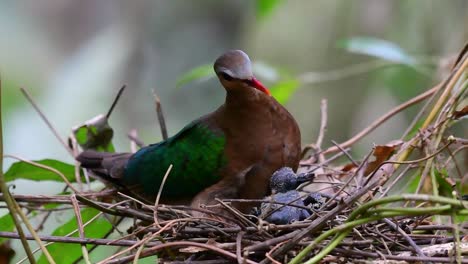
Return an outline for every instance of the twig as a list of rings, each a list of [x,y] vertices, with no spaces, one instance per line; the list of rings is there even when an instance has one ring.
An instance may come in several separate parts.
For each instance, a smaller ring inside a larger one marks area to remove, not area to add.
[[[59,141],[71,156],[74,158],[73,153],[73,152],[63,139],[61,137],[58,132],[37,105],[34,101],[31,96],[25,89],[21,87],[20,90],[33,107],[43,120],[54,135]]]
[[[137,132],[135,131],[137,130],[131,130],[127,135],[129,139],[133,142],[139,147],[141,148],[145,146],[145,143],[137,137],[137,135],[132,133],[133,131]]]
[[[327,201],[322,207],[322,208],[326,208],[330,202],[334,201],[334,200],[349,184],[356,176],[359,172],[364,171],[363,169],[367,163],[368,160],[371,156],[374,150],[371,150],[365,157],[364,159],[358,167],[353,175],[347,179],[347,180],[340,188],[332,197],[332,198]]]
[[[321,108],[320,106],[321,112],[321,120],[319,134],[316,143],[317,152],[319,153],[318,157],[319,162],[322,163],[324,162],[325,158],[323,153],[321,153],[321,148],[327,127],[327,100],[322,98],[321,103]]]
[[[437,85],[429,90],[417,96],[394,108],[376,120],[370,125],[350,139],[340,144],[341,148],[346,148],[352,145],[358,141],[371,132],[383,123],[396,114],[409,107],[424,100],[429,97],[438,90],[440,85]],[[322,153],[327,154],[335,152],[339,150],[339,148],[335,146],[327,149]]]
[[[243,257],[241,253],[242,253],[242,238],[244,234],[244,231],[242,231],[238,233],[236,239],[236,256],[238,264],[243,264],[245,259]]]
[[[129,133],[127,134],[129,139],[130,139],[130,148],[132,153],[136,153],[138,149],[137,147],[138,147],[142,148],[144,145],[142,141],[138,138],[138,133],[136,129],[131,129]]]
[[[70,199],[72,203],[76,218],[78,227],[79,238],[85,238],[82,219],[78,202],[75,194],[72,194],[70,198]],[[85,243],[82,243],[81,246],[84,261],[88,264],[92,264],[91,263],[89,259],[89,254]]]
[[[284,241],[280,243],[279,243],[273,247],[270,251],[265,254],[266,258],[267,258],[272,262],[275,264],[281,264],[280,262],[276,260],[272,257],[271,258],[271,253],[273,252],[282,245],[288,241]]]
[[[166,140],[168,137],[168,135],[165,120],[159,96],[156,93],[155,89],[152,90],[153,94],[153,98],[154,96],[156,110],[159,123],[163,140]]]
[[[120,240],[116,241],[115,239],[109,239],[87,238],[72,237],[60,236],[38,236],[43,241],[62,243],[81,244],[83,243],[88,244],[102,245],[113,246],[130,246],[134,245],[138,241],[134,240]],[[16,239],[20,238],[19,234],[15,232],[4,232],[0,231],[0,237]],[[151,242],[146,245],[153,246],[161,244],[161,242]],[[34,240],[34,237],[30,235],[25,235],[26,240]]]
[[[388,219],[382,219],[383,221],[393,229],[402,235],[407,242],[413,247],[417,254],[421,257],[426,257],[426,256],[421,249],[414,241],[411,237],[410,237],[395,223],[394,223]]]
[[[444,257],[428,257],[410,256],[388,255],[383,255],[386,259],[393,260],[398,260],[410,262],[422,262],[429,263],[427,262],[442,263],[453,263],[453,259],[452,258]],[[376,258],[380,258],[380,255],[376,253],[373,253],[360,250],[345,249],[335,248],[334,251],[337,252],[344,254],[351,255],[355,255],[361,257]],[[462,260],[462,263],[468,263],[468,260]]]
[[[3,170],[3,136],[2,113],[2,103],[1,105],[2,97],[2,91],[1,78],[0,81],[0,189],[4,196],[5,201],[9,210],[11,217],[19,235],[21,242],[30,262],[34,264],[36,262],[29,245],[26,240],[26,238],[17,215],[18,214],[17,210],[15,206],[15,201],[13,197],[12,197],[10,193],[4,177]]]
[[[43,244],[40,238],[36,232],[26,216],[22,211],[18,204],[17,204],[15,200],[13,200],[14,205],[18,214],[22,220],[23,223],[31,234],[31,235],[34,239],[42,251],[48,262],[52,264],[55,264],[55,262],[45,246]]]
[[[332,140],[331,139],[332,144],[336,146],[350,161],[352,163],[356,166],[360,166],[359,165],[353,158],[349,153],[349,152],[342,148],[336,141]]]
[[[440,110],[450,94],[453,88],[459,79],[468,67],[468,59],[465,58],[461,66],[454,69],[455,73],[442,83],[440,84],[440,88],[444,87],[445,88],[435,105],[432,109],[428,116],[425,120],[420,129],[425,130],[434,119]],[[411,153],[414,147],[410,146],[403,152],[399,155],[398,160],[401,161],[405,160]],[[433,89],[437,87],[436,91],[439,89],[439,85],[433,88]],[[448,81],[447,85],[444,84]]]
[[[154,223],[157,227],[161,228],[161,227],[157,218],[158,214],[158,210],[159,202],[164,186],[167,179],[172,169],[173,165],[171,164],[170,164],[167,170],[159,187],[159,189],[156,198],[154,208],[154,213],[153,215],[154,219]]]
[[[154,246],[142,252],[140,256],[145,257],[153,255],[162,249],[169,247],[185,247],[189,246],[194,247],[204,248],[222,255],[234,260],[238,257],[236,255],[230,252],[211,245],[193,242],[187,241],[178,241],[176,242],[170,242]],[[134,259],[134,255],[130,255],[119,259],[112,260],[107,262],[107,264],[113,264],[126,263],[130,260]],[[257,264],[253,261],[245,258],[245,262],[249,264]]]
[[[116,97],[115,98],[113,102],[106,115],[106,119],[109,119],[114,109],[122,94],[126,87],[126,84],[124,84],[119,90]]]

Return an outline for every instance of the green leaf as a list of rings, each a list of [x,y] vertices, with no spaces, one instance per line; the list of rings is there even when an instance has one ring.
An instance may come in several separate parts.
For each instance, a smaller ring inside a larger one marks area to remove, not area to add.
[[[453,189],[451,185],[444,179],[448,177],[448,175],[446,170],[445,168],[441,170],[435,170],[435,174],[438,186],[440,196],[441,195],[447,197],[452,197],[452,193]]]
[[[82,256],[81,245],[79,244],[55,243],[47,247],[50,253],[56,262],[65,264],[68,263],[74,263],[78,258]],[[112,225],[103,217],[101,216],[85,227],[84,226],[85,237],[90,238],[102,238],[112,229]],[[74,214],[71,219],[67,222],[53,231],[52,235],[57,236],[64,236],[78,228],[76,217]],[[81,214],[83,223],[88,221],[99,213],[99,211],[93,208],[86,208],[81,210]],[[38,263],[49,263],[43,254],[39,259]],[[77,232],[71,237],[79,237],[78,232]],[[92,247],[92,245],[87,245],[88,249]]]
[[[26,179],[36,181],[41,181],[46,180],[63,182],[62,178],[54,172],[41,168],[22,161],[19,161],[14,163],[4,175],[5,179],[7,182],[18,179]],[[75,173],[75,166],[57,160],[47,159],[35,161],[34,162],[53,168],[61,172],[70,182],[76,182]]]
[[[8,213],[0,218],[0,231],[6,232],[10,232],[14,230],[15,227],[14,224],[13,220],[10,213]],[[4,238],[0,237],[0,244],[1,244],[7,240],[7,238]]]
[[[192,69],[183,75],[177,80],[176,87],[179,88],[184,85],[190,82],[196,81],[197,80],[199,81],[211,78],[215,76],[214,69],[213,71],[213,66],[210,64],[206,64],[202,65]]]
[[[256,12],[258,17],[263,18],[267,16],[272,13],[272,11],[283,1],[279,0],[256,0]]]
[[[416,190],[420,180],[421,180],[421,172],[419,171],[417,171],[408,178],[403,184],[407,186],[404,187],[400,189],[404,190],[408,193],[415,193]]]
[[[274,98],[280,103],[283,104],[287,103],[287,102],[297,89],[299,86],[300,82],[297,80],[293,79],[289,79],[289,80],[279,82],[270,88],[271,93]]]
[[[107,117],[103,115],[98,115],[92,119],[87,121],[83,125],[73,128],[73,132],[78,144],[85,150],[91,149],[93,150],[105,152],[113,152],[115,151],[114,147],[112,143],[113,134],[113,130],[108,123]]]
[[[343,48],[351,52],[356,53],[372,56],[386,60],[399,63],[408,64],[413,64],[417,61],[399,46],[394,43],[384,40],[375,38],[361,37],[356,37],[349,39],[343,40],[338,42],[338,47]]]

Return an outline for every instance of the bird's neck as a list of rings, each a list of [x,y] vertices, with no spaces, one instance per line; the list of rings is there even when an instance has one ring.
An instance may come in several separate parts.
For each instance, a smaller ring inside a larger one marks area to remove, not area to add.
[[[246,88],[242,87],[242,88],[227,91],[227,94],[225,104],[226,108],[231,109],[238,111],[241,109],[252,108],[258,107],[258,104],[266,99],[264,95],[257,91],[251,88]]]

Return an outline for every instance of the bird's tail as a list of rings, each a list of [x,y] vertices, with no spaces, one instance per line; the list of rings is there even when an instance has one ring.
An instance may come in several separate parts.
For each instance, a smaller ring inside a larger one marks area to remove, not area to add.
[[[99,152],[90,150],[86,150],[79,154],[75,159],[80,162],[82,167],[89,169],[96,173],[100,176],[105,176],[116,179],[122,178],[124,172],[125,166],[132,153],[113,153]]]

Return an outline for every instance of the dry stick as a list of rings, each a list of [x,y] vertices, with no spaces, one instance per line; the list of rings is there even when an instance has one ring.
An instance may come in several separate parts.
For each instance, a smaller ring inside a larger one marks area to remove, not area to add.
[[[86,226],[92,222],[103,214],[104,213],[100,212],[85,223],[84,222],[83,226]],[[64,237],[67,237],[72,235],[78,231],[76,228],[75,230],[65,235]],[[19,264],[26,260],[28,258],[24,258],[17,262],[17,264]],[[44,248],[54,243],[55,242],[50,242],[46,244],[45,243]],[[43,247],[39,247],[41,248],[37,248],[32,252],[34,253],[38,251]],[[121,203],[115,203],[117,204],[112,204],[110,207],[119,205]],[[72,202],[69,198],[69,202],[72,203]],[[97,244],[94,244],[94,246],[97,246]],[[45,241],[48,241],[46,240],[42,239]],[[40,238],[38,235],[37,238],[38,236],[40,240]],[[70,242],[73,243],[75,242]]]
[[[445,88],[441,95],[422,125],[420,130],[425,130],[434,119],[446,100],[450,94],[453,88],[462,75],[468,67],[468,58],[465,58],[461,65],[458,69],[454,69],[455,73],[449,77],[447,85],[443,85],[446,81],[442,83],[442,86],[445,86]],[[398,160],[401,161],[405,160],[411,153],[414,148],[410,146],[400,155]]]
[[[421,257],[426,257],[426,256],[419,246],[415,243],[413,239],[406,234],[397,224],[388,219],[382,219],[383,221],[393,229],[402,235],[407,242],[413,247],[417,254]]]
[[[20,90],[33,107],[43,120],[54,135],[64,147],[71,156],[74,157],[73,152],[66,143],[61,137],[58,132],[47,118],[40,109],[34,101],[31,96],[25,89],[21,87]]]
[[[70,198],[71,201],[73,206],[73,210],[74,210],[77,222],[79,235],[80,238],[85,238],[84,230],[83,225],[82,219],[80,211],[80,207],[78,203],[78,201],[75,194],[72,194]],[[86,245],[85,243],[81,244],[81,245],[83,256],[85,263],[89,264],[91,263],[89,259],[89,253],[87,250]]]
[[[176,242],[170,242],[154,246],[142,252],[140,256],[145,257],[150,256],[156,254],[160,250],[169,247],[195,247],[204,248],[222,255],[234,260],[238,257],[236,255],[230,252],[211,245],[194,242],[186,241],[178,241]],[[113,260],[106,262],[106,264],[113,264],[126,263],[134,259],[134,255],[130,255],[122,258]],[[245,258],[245,262],[249,264],[257,264],[253,261]]]
[[[154,219],[154,223],[158,228],[162,228],[161,227],[157,218],[158,212],[159,201],[166,181],[168,176],[172,169],[173,165],[171,164],[170,164],[164,176],[161,184],[159,187],[158,193],[156,197],[154,208],[154,213],[153,215]]]
[[[412,263],[414,262],[419,263],[423,262],[426,263],[430,262],[443,263],[453,263],[453,259],[448,257],[427,257],[411,256],[389,255],[383,255],[386,259],[391,260],[397,260],[404,261]],[[376,253],[367,252],[365,251],[359,250],[345,249],[337,248],[332,251],[340,253],[349,259],[354,255],[361,257],[375,258],[380,258],[383,257]],[[468,260],[463,259],[461,263],[468,263]]]
[[[114,109],[122,94],[126,87],[126,84],[124,84],[119,90],[116,97],[115,98],[111,106],[106,115],[106,119],[109,119]]]
[[[320,106],[321,112],[321,121],[319,133],[316,143],[317,152],[319,153],[318,157],[319,162],[322,163],[324,162],[325,158],[323,153],[321,153],[321,148],[327,126],[327,100],[322,98],[321,103],[321,108]]]
[[[336,141],[332,140],[331,139],[332,144],[336,146],[350,161],[352,163],[356,166],[359,166],[358,162],[356,162],[353,158],[349,153],[350,152],[346,150],[341,147]]]
[[[136,129],[131,129],[128,133],[127,135],[130,140],[130,148],[132,153],[138,152],[136,151],[138,150],[137,146],[141,148],[144,146],[143,142],[139,139],[138,138],[138,133]]]
[[[282,241],[284,242],[279,243],[273,247],[270,251],[265,254],[266,258],[268,258],[272,263],[277,264],[281,264],[280,262],[276,260],[272,257],[271,256],[271,252],[273,252],[279,247],[285,243],[286,243],[286,241]]]
[[[245,232],[243,231],[242,231],[238,233],[236,239],[236,256],[238,264],[243,264],[245,259],[241,254],[242,250],[242,246],[241,241],[242,243],[242,238]]]
[[[380,195],[380,198],[382,198],[387,195],[387,194],[404,175],[411,169],[411,165],[407,165],[400,174],[388,185],[386,190]]]
[[[127,135],[129,139],[133,142],[139,147],[141,148],[145,146],[145,143],[134,134],[131,132],[134,131],[136,132],[136,130],[132,130],[132,131],[130,131]]]
[[[30,223],[28,219],[21,209],[17,202],[13,199],[13,203],[16,208],[16,210],[18,214],[36,242],[39,246],[49,263],[54,264],[55,264],[55,262],[45,246],[43,244],[40,238],[34,229],[34,228]]]
[[[23,158],[8,154],[7,154],[2,157],[6,158],[10,158],[18,160],[43,169],[50,171],[60,176],[67,186],[71,189],[76,193],[80,193],[79,192],[76,188],[75,189],[69,180],[67,179],[65,175],[56,169],[45,165],[24,159]]]
[[[351,177],[349,177],[345,183],[341,187],[332,197],[332,198],[327,201],[321,208],[326,208],[331,202],[335,200],[335,199],[349,184],[358,174],[364,168],[367,163],[368,160],[371,156],[374,151],[374,149],[372,149],[365,157],[364,159],[356,170]]]
[[[10,193],[4,177],[3,170],[3,134],[2,117],[1,119],[2,114],[1,107],[2,95],[2,91],[1,78],[0,80],[0,189],[4,196],[4,198],[14,224],[18,232],[21,242],[30,262],[35,263],[35,259],[28,244],[24,233],[17,215],[18,214],[17,210],[15,206],[15,201],[13,197],[12,197]]]
[[[407,108],[426,99],[436,92],[440,88],[440,84],[427,91],[413,98],[394,108],[376,120],[370,125],[366,128],[350,139],[340,144],[341,148],[346,148],[352,145],[374,130],[383,123],[398,113]],[[335,152],[339,150],[339,148],[335,146],[329,148],[324,151],[323,150],[323,154],[327,154]]]
[[[155,90],[153,88],[152,92],[154,97],[156,110],[159,123],[163,140],[166,140],[168,137],[168,135],[165,120],[163,113],[161,104],[159,96],[157,95]]]
[[[53,236],[38,236],[43,241],[61,243],[81,244],[82,243],[98,245],[117,246],[132,246],[139,241],[133,240],[120,240],[116,241],[113,239],[84,238],[75,237]],[[4,232],[0,231],[0,237],[15,239],[19,239],[22,237],[18,233],[14,232]],[[161,244],[161,242],[151,242],[146,245],[153,246]],[[28,240],[34,240],[34,237],[30,235],[26,235],[25,238]]]

